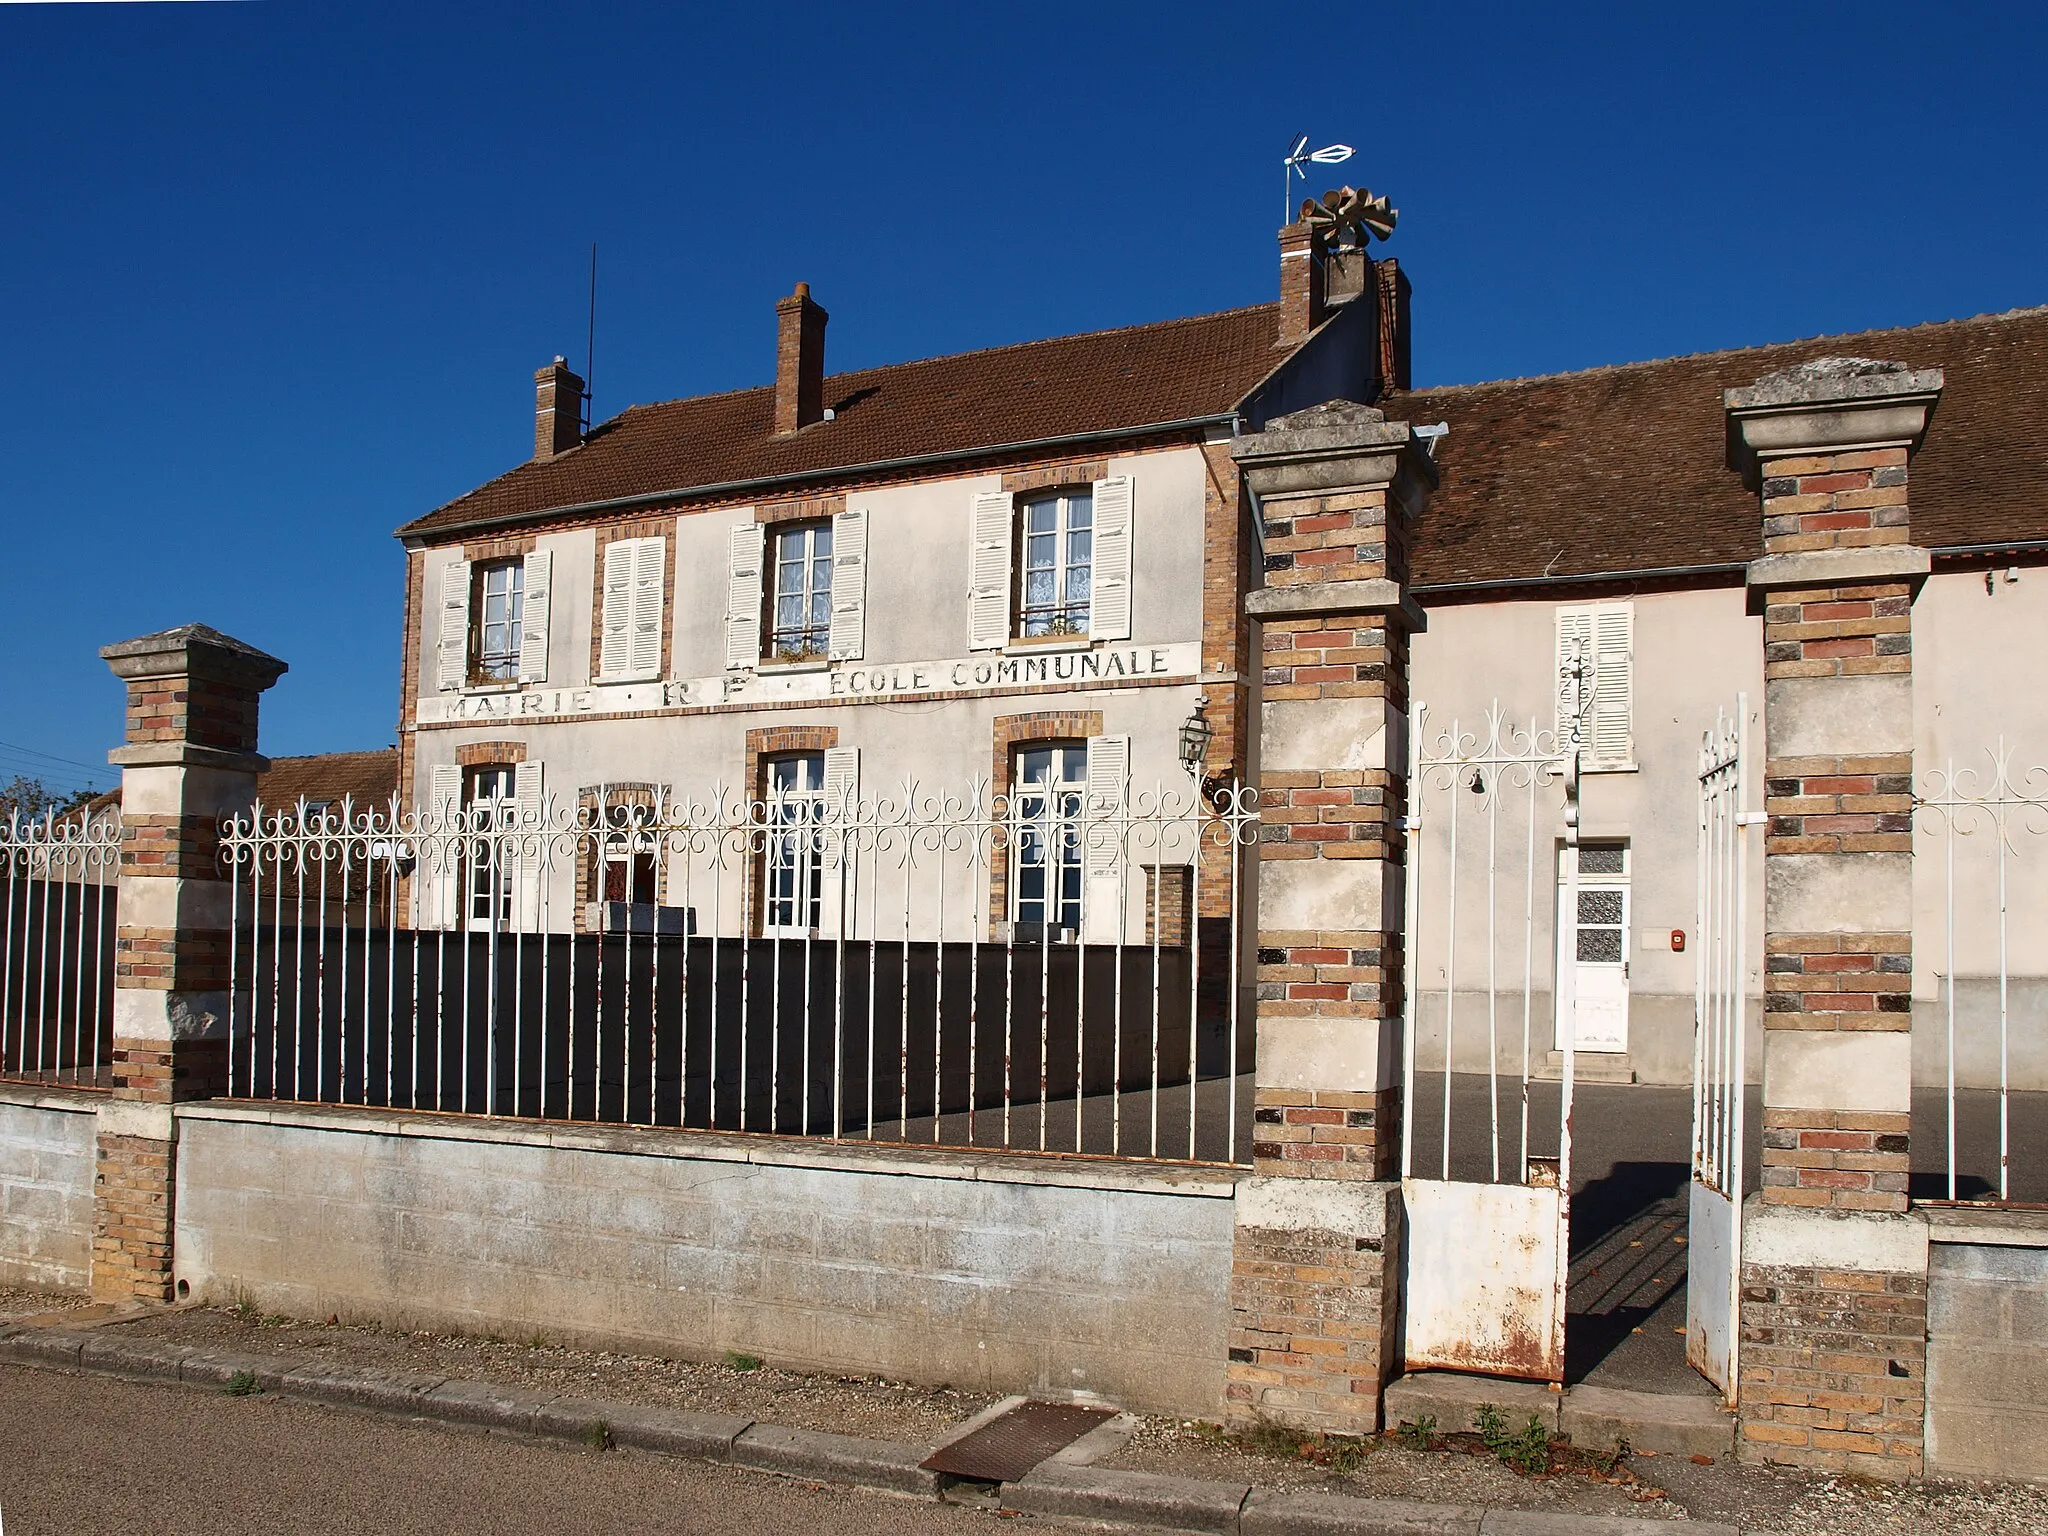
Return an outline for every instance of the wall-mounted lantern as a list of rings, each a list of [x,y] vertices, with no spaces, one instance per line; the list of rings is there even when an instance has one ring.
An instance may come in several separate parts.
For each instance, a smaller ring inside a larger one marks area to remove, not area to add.
[[[1181,725],[1178,732],[1178,753],[1180,760],[1189,773],[1199,780],[1202,775],[1209,747],[1215,733],[1214,727],[1205,717],[1206,695],[1197,693],[1194,711]]]

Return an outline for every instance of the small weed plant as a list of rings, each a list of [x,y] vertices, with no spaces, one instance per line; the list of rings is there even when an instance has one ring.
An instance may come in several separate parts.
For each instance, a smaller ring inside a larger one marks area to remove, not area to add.
[[[233,1374],[222,1390],[227,1395],[243,1397],[260,1394],[262,1389],[253,1373],[244,1369]]]
[[[615,1441],[608,1423],[601,1419],[592,1422],[586,1427],[583,1438],[586,1445],[594,1451],[603,1452],[614,1449]]]
[[[1428,1451],[1437,1449],[1441,1442],[1436,1418],[1432,1415],[1424,1415],[1418,1420],[1402,1422],[1395,1433],[1411,1450]]]
[[[1548,1473],[1550,1466],[1550,1449],[1549,1436],[1538,1416],[1532,1414],[1520,1430],[1511,1429],[1506,1416],[1491,1404],[1480,1404],[1475,1416],[1477,1432],[1484,1446],[1506,1465],[1526,1475]]]
[[[728,1351],[725,1356],[726,1364],[732,1369],[743,1372],[750,1372],[760,1370],[764,1363],[761,1357],[753,1354],[737,1351]]]

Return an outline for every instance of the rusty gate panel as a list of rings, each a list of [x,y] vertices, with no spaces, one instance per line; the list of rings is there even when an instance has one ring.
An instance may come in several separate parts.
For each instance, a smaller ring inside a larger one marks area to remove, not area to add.
[[[1564,1372],[1566,1242],[1561,1192],[1557,1188],[1415,1179],[1403,1181],[1408,1218],[1407,1369],[1437,1368],[1560,1382]]]

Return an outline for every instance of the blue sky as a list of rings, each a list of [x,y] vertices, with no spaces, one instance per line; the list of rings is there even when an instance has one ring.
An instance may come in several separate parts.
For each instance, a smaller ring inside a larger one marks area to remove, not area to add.
[[[0,367],[0,516],[10,560],[0,712],[0,776],[42,766],[58,782],[105,781],[121,703],[98,646],[184,621],[207,622],[285,657],[292,670],[265,701],[264,748],[276,754],[383,745],[395,737],[402,560],[391,530],[531,452],[532,370],[558,351],[581,360],[589,242],[602,245],[595,390],[600,417],[637,402],[762,383],[772,375],[773,300],[803,277],[833,314],[827,365],[836,370],[1265,301],[1276,288],[1281,152],[1296,129],[1361,151],[1330,177],[1390,193],[1403,218],[1392,245],[1415,281],[1417,382],[1461,382],[1985,312],[2046,301],[2039,94],[2047,24],[2036,7],[1931,10],[1923,5],[1025,7],[242,3],[0,5]]]

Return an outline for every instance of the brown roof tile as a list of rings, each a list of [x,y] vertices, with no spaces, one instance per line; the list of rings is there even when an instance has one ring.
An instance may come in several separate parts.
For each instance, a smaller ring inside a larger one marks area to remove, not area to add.
[[[1179,320],[1053,339],[831,376],[825,381],[825,399],[838,418],[783,437],[772,434],[773,388],[763,387],[633,408],[593,429],[586,443],[549,462],[528,462],[402,528],[402,534],[419,534],[565,507],[759,479],[829,473],[869,464],[1083,434],[1131,429],[1227,413],[1287,355],[1275,348],[1277,306],[1271,304]]]
[[[1761,527],[1757,499],[1728,467],[1721,392],[1800,361],[1827,355],[1859,355],[1946,370],[1945,390],[1910,477],[1914,541],[1934,547],[2048,538],[2048,307],[1955,321],[1659,360],[1546,377],[1422,390],[1393,395],[1380,402],[1388,417],[1424,424],[1447,420],[1452,430],[1437,449],[1441,483],[1417,531],[1413,577],[1424,585],[1740,563],[1761,555]]]
[[[388,804],[397,787],[397,755],[394,748],[380,750],[272,758],[270,769],[258,777],[257,792],[263,806],[279,810],[296,804],[301,797],[311,802],[338,801],[351,796],[357,809],[378,809]]]

